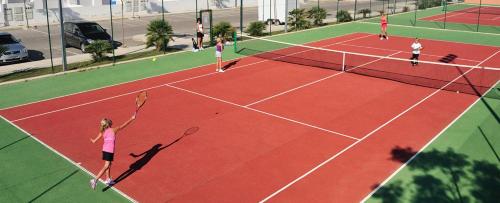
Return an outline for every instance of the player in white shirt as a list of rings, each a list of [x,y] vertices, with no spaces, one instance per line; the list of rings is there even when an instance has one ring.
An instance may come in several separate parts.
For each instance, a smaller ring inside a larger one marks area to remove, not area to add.
[[[204,36],[203,25],[201,21],[201,18],[198,18],[197,21],[196,29],[197,33],[197,44],[199,49],[202,50],[203,50],[203,38]]]
[[[415,38],[415,40],[411,46],[412,50],[412,54],[411,61],[412,66],[418,65],[418,63],[420,52],[423,48],[423,47],[420,43],[418,38]]]

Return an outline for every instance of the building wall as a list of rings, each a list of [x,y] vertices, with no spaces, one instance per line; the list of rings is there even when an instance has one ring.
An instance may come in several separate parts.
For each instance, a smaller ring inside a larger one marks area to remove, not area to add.
[[[0,19],[0,26],[7,26],[26,25],[26,14],[29,14],[27,19],[30,26],[35,25],[42,25],[46,24],[46,9],[44,3],[45,0],[26,0],[28,9],[24,9],[24,5],[23,0],[3,0],[0,9],[1,14]],[[96,20],[109,18],[109,4],[110,0],[63,0],[64,21],[75,20]],[[234,8],[236,4],[239,6],[240,0],[163,0],[165,13],[173,13],[194,12],[196,8],[196,1],[198,5],[198,10],[205,9],[215,9]],[[123,0],[123,17],[137,17],[157,14],[161,13],[161,6],[162,0]],[[50,23],[59,23],[59,15],[58,0],[48,0],[48,14]],[[111,0],[113,12],[113,16],[118,18],[122,16],[122,0]],[[244,0],[244,7],[257,6],[257,0]]]

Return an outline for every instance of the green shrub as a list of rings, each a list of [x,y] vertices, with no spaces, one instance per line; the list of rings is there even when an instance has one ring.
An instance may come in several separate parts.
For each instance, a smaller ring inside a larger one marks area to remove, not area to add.
[[[214,36],[216,36],[220,37],[224,40],[228,40],[233,38],[232,37],[233,33],[237,30],[228,22],[222,21],[214,26],[213,28],[213,32]]]
[[[262,36],[266,26],[264,22],[259,21],[255,21],[250,23],[249,26],[246,31],[251,36]]]
[[[294,30],[299,30],[306,29],[310,27],[310,23],[306,18],[305,9],[295,9],[291,11],[290,10],[288,19],[289,23],[288,24],[293,27],[291,28]]]
[[[312,20],[314,25],[321,25],[323,24],[323,20],[326,19],[327,15],[328,15],[326,10],[322,8],[318,7],[314,7],[307,11],[308,15],[307,17]]]
[[[98,62],[103,60],[105,58],[105,54],[107,53],[111,53],[111,52],[113,48],[110,42],[105,40],[98,40],[94,41],[88,45],[87,45],[85,50],[87,53],[91,53],[94,62]]]
[[[363,14],[363,18],[366,18],[367,14],[370,14],[371,12],[371,10],[367,8],[365,8],[360,10],[359,9],[358,14]]]
[[[345,10],[341,10],[337,12],[336,18],[337,18],[339,22],[348,22],[353,20],[349,12]]]
[[[404,7],[403,8],[403,12],[409,12],[410,10],[410,8],[406,6]]]
[[[156,50],[160,51],[161,50],[166,50],[167,46],[171,39],[173,42],[172,34],[173,36],[173,30],[171,25],[167,22],[160,19],[158,19],[150,22],[147,28],[147,34],[146,32],[147,39],[146,44],[147,48],[152,47],[156,47]]]

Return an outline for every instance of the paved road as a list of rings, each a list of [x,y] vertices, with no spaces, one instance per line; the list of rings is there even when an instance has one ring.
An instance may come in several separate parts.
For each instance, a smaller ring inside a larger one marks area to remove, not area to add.
[[[145,44],[136,36],[145,35],[147,25],[151,20],[161,18],[161,15],[129,19],[123,19],[123,28],[121,19],[113,19],[115,40],[123,42],[127,46],[135,46]],[[23,42],[30,51],[32,60],[41,60],[45,58],[49,58],[49,47],[47,26],[38,26],[37,28],[33,28],[26,30],[21,29],[13,30],[7,30],[12,34]],[[166,14],[165,18],[172,26],[175,34],[181,35],[194,33],[194,27],[195,12],[189,13]],[[214,24],[221,21],[229,21],[234,27],[239,27],[239,8],[234,9],[216,10],[213,11]],[[61,56],[61,43],[59,31],[59,25],[50,25],[50,31],[52,40],[53,56],[56,58]],[[257,20],[258,12],[256,7],[249,7],[244,9],[244,24]],[[328,1],[320,0],[320,7],[327,9],[328,13],[331,14],[328,18],[334,18],[337,9],[337,5],[336,1]],[[339,8],[347,10],[354,10],[354,1],[340,1]],[[370,0],[358,0],[357,10],[370,7]],[[375,12],[382,9],[382,2],[376,0],[372,0],[372,11]],[[105,21],[96,21],[102,26],[110,32],[111,28],[109,19]],[[73,48],[67,48],[67,55],[81,54],[80,50]],[[306,8],[316,6],[316,2],[312,2],[302,7]],[[405,0],[398,0],[398,2],[405,2]]]

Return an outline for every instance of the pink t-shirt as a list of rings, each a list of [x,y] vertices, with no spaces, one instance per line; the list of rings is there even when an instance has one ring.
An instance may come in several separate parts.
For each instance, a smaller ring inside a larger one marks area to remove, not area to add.
[[[104,139],[103,147],[102,151],[112,153],[114,153],[115,143],[115,134],[112,128],[109,128],[105,130],[103,134],[103,141]]]

